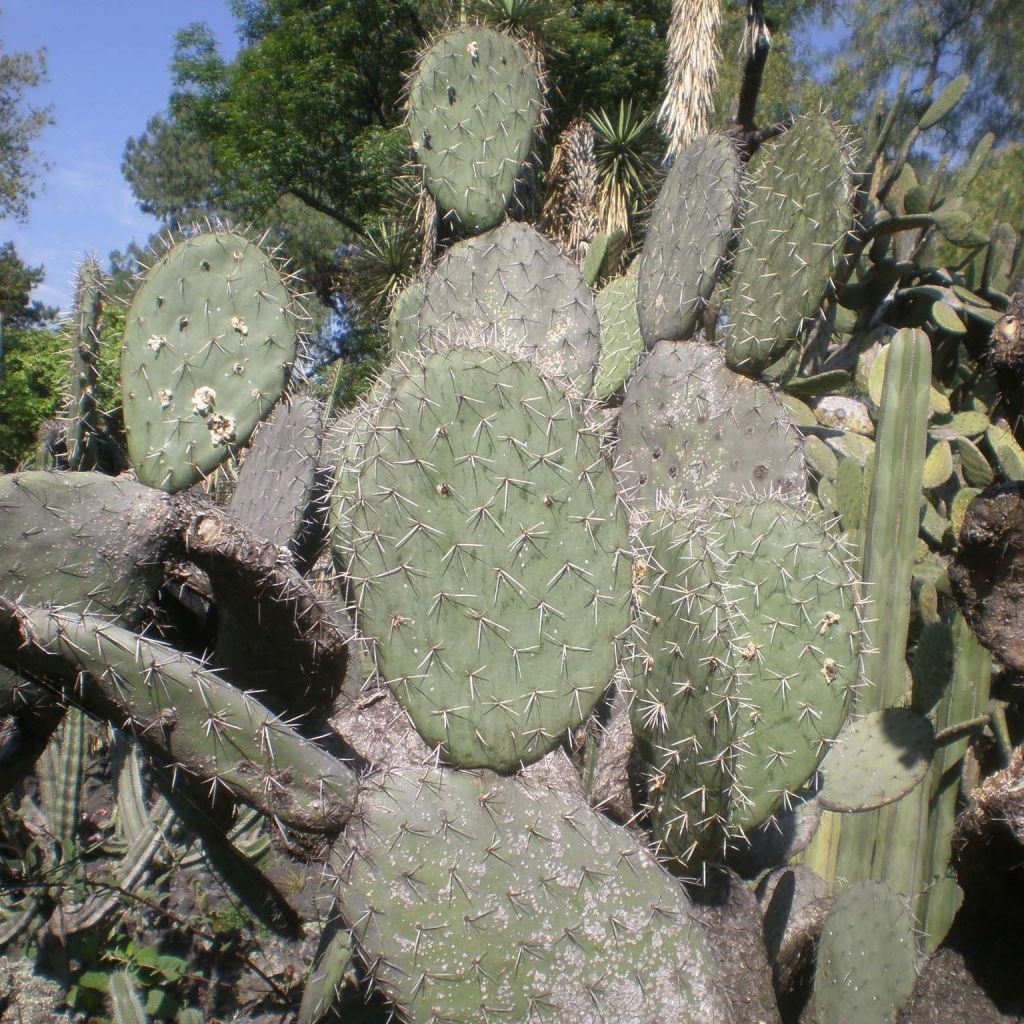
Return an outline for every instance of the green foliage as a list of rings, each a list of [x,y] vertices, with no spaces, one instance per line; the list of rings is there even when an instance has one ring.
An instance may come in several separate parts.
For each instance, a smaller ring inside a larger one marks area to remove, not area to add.
[[[5,472],[12,471],[34,455],[38,425],[59,413],[68,369],[65,342],[58,332],[42,328],[4,328],[4,375],[0,389],[0,468]]]

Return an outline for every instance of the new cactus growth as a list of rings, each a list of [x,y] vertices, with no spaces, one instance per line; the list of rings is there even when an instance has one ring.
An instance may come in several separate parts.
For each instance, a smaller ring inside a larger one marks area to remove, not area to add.
[[[621,392],[626,382],[636,367],[644,350],[637,312],[637,280],[635,274],[629,272],[608,284],[596,294],[595,304],[600,324],[601,353],[593,390],[597,398],[606,400]]]
[[[443,216],[450,216],[468,234],[494,228],[503,218],[531,154],[535,135],[543,122],[543,89],[537,68],[523,48],[511,38],[481,25],[461,27],[439,38],[422,56],[410,84],[408,125],[415,158],[422,165],[425,183]]]
[[[259,246],[234,232],[209,232],[184,239],[161,257],[147,273],[128,310],[122,353],[122,398],[129,456],[141,482],[173,492],[192,485],[226,459],[234,448],[245,443],[258,422],[268,415],[281,395],[296,361],[299,322],[297,307],[279,268]]]

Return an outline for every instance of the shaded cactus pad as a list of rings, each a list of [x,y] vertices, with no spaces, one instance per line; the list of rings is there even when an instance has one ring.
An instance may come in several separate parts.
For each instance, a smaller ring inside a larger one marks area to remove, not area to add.
[[[601,351],[598,369],[594,384],[594,395],[601,400],[610,398],[622,389],[644,353],[644,345],[637,314],[637,284],[635,275],[628,274],[615,279],[597,293],[595,303],[600,323]]]
[[[646,507],[770,493],[803,496],[806,486],[806,474],[800,442],[785,405],[771,390],[727,369],[720,349],[702,342],[682,343],[659,342],[628,383],[618,425],[619,438],[617,475],[623,488]]]
[[[596,436],[584,427],[572,405],[529,365],[488,349],[454,349],[424,357],[393,390],[372,426],[365,447],[356,500],[347,512],[353,547],[348,572],[360,606],[360,632],[376,641],[379,669],[427,742],[443,745],[446,756],[459,764],[509,770],[540,757],[589,714],[616,667],[616,638],[628,627],[630,574],[627,523]]]
[[[148,271],[128,310],[122,353],[122,395],[129,456],[141,482],[173,492],[190,486],[226,459],[233,446],[244,444],[259,421],[268,415],[285,387],[297,353],[297,321],[290,292],[272,258],[239,233],[213,232],[193,236],[174,246]]]
[[[465,231],[473,233],[489,229],[501,221],[530,154],[535,134],[543,119],[543,91],[536,67],[522,47],[509,37],[480,25],[462,27],[440,38],[423,55],[410,84],[408,125],[416,158],[423,166],[426,185],[442,213],[453,216]]]
[[[687,897],[631,834],[572,798],[523,781],[467,773],[426,770],[388,775],[367,792],[335,858],[341,906],[379,986],[407,1021],[476,1024],[489,1019],[518,1024],[541,1020],[625,1024],[717,1024],[730,1016],[716,985],[712,951],[699,925],[690,918]]]
[[[572,380],[582,395],[591,389],[600,354],[600,326],[591,289],[586,284],[578,266],[561,253],[554,244],[528,225],[510,222],[480,237],[453,246],[426,281],[425,294],[419,322],[421,339],[429,346],[483,344],[532,361],[547,375]]]

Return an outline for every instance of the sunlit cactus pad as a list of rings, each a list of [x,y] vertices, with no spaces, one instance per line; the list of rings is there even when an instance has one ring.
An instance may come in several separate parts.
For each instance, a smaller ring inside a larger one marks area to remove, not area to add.
[[[630,575],[627,522],[597,440],[562,393],[528,364],[484,348],[452,349],[426,356],[395,384],[367,437],[356,503],[348,512],[353,548],[349,563],[351,584],[359,603],[361,632],[375,641],[378,666],[424,738],[457,764],[507,770],[539,758],[588,715],[615,670],[617,638],[628,627]]]
[[[130,460],[141,482],[173,492],[192,485],[226,458],[233,446],[244,444],[259,421],[269,413],[283,391],[297,355],[297,323],[291,294],[274,260],[247,238],[231,231],[197,234],[175,245],[147,272],[127,314],[122,355],[122,399]]]
[[[463,230],[470,233],[487,230],[501,221],[531,153],[535,135],[543,120],[543,92],[536,65],[514,39],[480,25],[463,26],[439,38],[423,55],[410,84],[408,123],[413,150],[423,167],[426,185],[442,213],[454,217]]]
[[[617,474],[623,487],[639,502],[649,507],[775,492],[797,497],[805,494],[806,472],[800,442],[787,408],[771,390],[726,368],[721,350],[702,342],[677,343],[668,341],[657,344],[628,383],[618,425],[619,440]]]
[[[638,276],[638,309],[640,326],[648,348],[662,340],[684,340],[692,337],[697,330],[699,318],[716,284],[718,272],[732,234],[739,193],[740,163],[732,142],[723,135],[713,134],[695,139],[678,154],[656,200],[640,260]]]
[[[688,901],[679,884],[664,872],[632,835],[573,798],[520,780],[428,769],[388,775],[366,793],[334,859],[342,908],[378,987],[407,1021],[476,1024],[489,1020],[520,1024],[536,1021],[632,1024],[719,1024],[732,1018],[716,984],[714,958],[700,926],[690,918]]]
[[[846,719],[860,671],[861,626],[856,585],[846,553],[820,520],[801,508],[775,500],[730,502],[689,516],[670,511],[658,513],[643,536],[650,549],[642,591],[647,669],[635,681],[634,723],[659,782],[654,789],[654,824],[669,849],[685,859],[695,847],[708,853],[721,835],[742,833],[763,822],[808,781]]]
[[[621,391],[645,351],[637,313],[637,280],[635,274],[626,274],[611,282],[597,293],[595,303],[600,322],[601,340],[601,354],[594,386],[594,395],[600,399],[607,399]]]
[[[161,583],[160,563],[170,544],[169,527],[178,515],[166,495],[136,482],[92,473],[67,473],[32,471],[0,476],[0,595],[30,604],[49,604],[66,609],[88,610],[131,625],[136,621],[142,607]]]
[[[481,236],[453,246],[426,281],[424,302],[419,319],[420,336],[428,346],[483,344],[530,360],[545,373],[571,381],[582,395],[590,391],[600,356],[600,327],[592,293],[578,267],[530,225],[510,222]]]

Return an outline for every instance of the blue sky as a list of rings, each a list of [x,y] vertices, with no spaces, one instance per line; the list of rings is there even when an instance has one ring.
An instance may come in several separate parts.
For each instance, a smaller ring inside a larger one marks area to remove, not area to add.
[[[50,82],[30,94],[34,105],[52,104],[54,123],[43,132],[35,151],[52,167],[40,175],[27,223],[20,224],[10,219],[0,222],[0,242],[12,240],[26,263],[44,265],[47,278],[34,297],[65,309],[68,304],[74,267],[83,254],[95,251],[104,261],[112,249],[123,249],[134,239],[143,243],[158,223],[139,210],[119,169],[126,139],[142,132],[149,118],[166,105],[170,89],[169,63],[176,31],[194,20],[210,24],[226,56],[235,52],[234,20],[223,0],[5,0],[0,3],[0,36],[4,51],[46,49]]]

